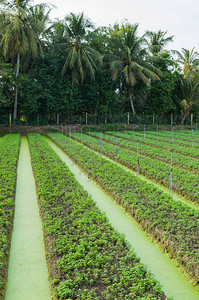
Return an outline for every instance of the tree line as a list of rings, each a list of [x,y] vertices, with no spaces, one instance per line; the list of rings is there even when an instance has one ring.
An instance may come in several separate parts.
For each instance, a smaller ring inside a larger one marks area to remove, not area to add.
[[[46,116],[56,113],[67,115],[80,115],[86,112],[90,114],[116,114],[130,112],[135,115],[142,115],[159,114],[163,118],[172,113],[179,116],[178,122],[184,123],[190,113],[199,114],[199,53],[192,49],[173,50],[169,52],[165,47],[174,40],[174,36],[168,36],[167,31],[147,31],[140,37],[138,33],[139,24],[132,24],[127,21],[107,26],[102,26],[95,28],[92,22],[83,12],[78,14],[70,13],[62,20],[50,20],[50,13],[53,8],[50,4],[32,5],[31,0],[1,0],[0,27],[0,114],[13,113],[14,124],[21,120],[30,120],[38,114]]]

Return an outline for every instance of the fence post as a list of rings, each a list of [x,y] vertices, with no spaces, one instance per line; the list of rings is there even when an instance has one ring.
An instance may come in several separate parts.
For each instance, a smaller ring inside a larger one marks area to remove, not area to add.
[[[9,117],[9,126],[13,125],[12,124],[12,114],[10,112]]]
[[[59,126],[59,113],[57,113],[57,126]]]
[[[169,194],[170,196],[172,193],[172,160],[173,150],[171,150],[171,159],[170,172],[170,181]]]
[[[137,140],[137,176],[139,176],[139,140]]]
[[[100,156],[102,156],[101,153],[101,130],[100,133]]]
[[[193,113],[191,113],[191,127],[193,124]]]
[[[71,125],[69,125],[69,134],[71,140]]]
[[[127,116],[127,123],[129,126],[130,115],[128,111]]]

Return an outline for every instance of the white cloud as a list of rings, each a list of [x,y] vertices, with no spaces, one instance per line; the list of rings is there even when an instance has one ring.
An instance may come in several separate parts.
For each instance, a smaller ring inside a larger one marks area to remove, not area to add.
[[[168,35],[174,35],[174,43],[169,44],[171,48],[180,50],[182,47],[191,49],[195,46],[199,52],[199,36],[198,32],[199,24],[199,4],[198,0],[169,0],[165,1],[157,0],[141,0],[137,1],[127,0],[88,0],[84,1],[80,0],[65,1],[61,0],[51,0],[52,3],[57,6],[57,9],[53,9],[52,17],[55,18],[63,19],[65,15],[71,12],[78,13],[84,11],[87,16],[98,26],[103,25],[105,26],[110,24],[113,25],[116,21],[120,22],[125,19],[128,19],[131,24],[139,23],[140,34],[143,34],[147,30],[156,31],[160,29],[164,31],[168,30]],[[39,3],[43,1],[36,0],[34,3]],[[43,2],[48,2],[47,0]]]

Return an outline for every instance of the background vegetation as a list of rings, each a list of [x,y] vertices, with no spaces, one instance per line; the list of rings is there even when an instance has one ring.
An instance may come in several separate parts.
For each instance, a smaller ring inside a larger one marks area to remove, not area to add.
[[[174,124],[185,123],[192,112],[196,117],[199,113],[199,54],[194,49],[183,49],[179,51],[167,51],[166,46],[175,39],[164,31],[152,32],[148,31],[140,38],[138,31],[139,24],[131,24],[127,21],[112,26],[95,28],[91,20],[82,13],[77,15],[67,12],[64,20],[51,20],[49,16],[52,7],[46,4],[32,5],[31,0],[14,0],[6,1],[2,0],[0,18],[0,123],[7,123],[9,114],[12,114],[12,123],[43,124],[48,124],[59,121],[63,123],[80,122],[82,117],[85,121],[86,113],[90,118],[90,123],[110,121],[119,122],[126,122],[126,116],[128,112],[136,120],[155,114],[167,123],[173,113]]]

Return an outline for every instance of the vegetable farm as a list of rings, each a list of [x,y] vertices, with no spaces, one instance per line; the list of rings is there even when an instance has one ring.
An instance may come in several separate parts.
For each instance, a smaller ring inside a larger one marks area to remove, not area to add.
[[[74,132],[66,136],[60,133],[49,133],[46,138],[37,133],[31,133],[27,135],[33,172],[36,186],[38,203],[43,230],[46,258],[48,266],[52,299],[170,299],[171,295],[167,295],[162,287],[162,283],[150,271],[130,246],[124,235],[115,230],[106,215],[102,212],[83,186],[79,183],[68,167],[55,152],[47,141],[51,140],[90,178],[106,192],[117,204],[123,208],[142,230],[171,260],[182,271],[198,292],[199,274],[199,212],[197,208],[199,201],[198,183],[199,165],[197,134],[195,132],[193,144],[193,133],[174,133],[173,142],[167,147],[171,133],[159,131],[157,140],[157,133],[151,132],[119,132],[111,132],[103,133],[89,131],[85,134]],[[11,235],[13,227],[15,190],[17,177],[17,164],[20,145],[20,134],[7,134],[0,141],[1,164],[0,223],[0,299],[5,299]],[[172,148],[174,152],[173,169],[173,189],[187,199],[187,204],[174,200],[173,196],[164,192],[156,186],[155,181],[169,188],[170,166],[170,153]],[[139,172],[148,178],[154,180],[154,184],[147,182],[137,175],[127,170],[124,166],[137,171],[138,139],[139,141]],[[190,202],[196,203],[196,208],[191,207]]]
[[[17,162],[19,150],[20,139],[20,135],[16,135],[7,135],[0,140],[0,155],[1,159],[0,164],[0,179],[1,177],[0,186],[0,299],[4,299],[3,298],[5,294],[5,290],[7,275],[10,245],[12,228],[13,224],[14,214],[14,203],[15,189],[17,173]]]

